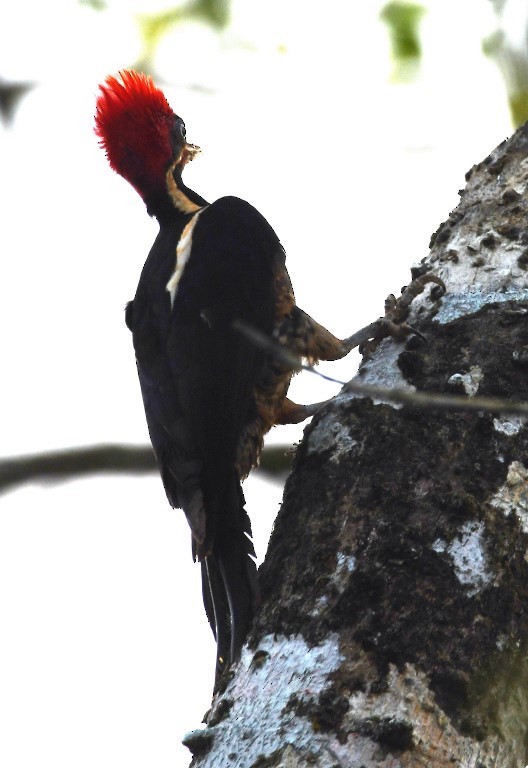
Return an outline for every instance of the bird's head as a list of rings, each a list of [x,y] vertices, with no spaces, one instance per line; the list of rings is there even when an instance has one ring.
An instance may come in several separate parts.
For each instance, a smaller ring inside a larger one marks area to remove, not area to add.
[[[185,125],[182,119],[174,113],[161,90],[155,84],[150,76],[130,70],[120,71],[117,77],[109,76],[101,86],[96,106],[95,131],[106,154],[111,167],[134,187],[146,203],[166,191],[167,175],[176,172],[180,174],[186,163],[193,159],[200,151],[199,147],[187,143]]]

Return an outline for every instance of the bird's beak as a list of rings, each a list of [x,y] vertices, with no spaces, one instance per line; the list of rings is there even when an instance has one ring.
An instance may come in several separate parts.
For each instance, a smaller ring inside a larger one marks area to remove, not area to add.
[[[183,148],[180,162],[183,167],[186,163],[191,161],[202,152],[201,148],[197,145],[186,143]]]

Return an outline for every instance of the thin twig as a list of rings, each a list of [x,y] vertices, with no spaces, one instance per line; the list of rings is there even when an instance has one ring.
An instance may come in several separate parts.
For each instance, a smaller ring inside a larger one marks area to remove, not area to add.
[[[390,389],[373,385],[363,384],[355,381],[351,381],[344,384],[346,391],[370,397],[374,399],[382,400],[410,406],[423,410],[439,410],[453,412],[486,412],[493,414],[513,415],[528,417],[528,403],[519,401],[509,401],[501,398],[481,396],[475,397],[420,391],[398,388]]]

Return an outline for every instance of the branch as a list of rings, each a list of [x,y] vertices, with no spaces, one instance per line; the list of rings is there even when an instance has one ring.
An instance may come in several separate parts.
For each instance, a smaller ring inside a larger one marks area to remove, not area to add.
[[[5,492],[16,486],[35,481],[46,483],[65,481],[78,477],[98,473],[119,472],[141,474],[152,472],[157,468],[151,446],[93,445],[95,446],[79,447],[7,458],[0,461],[0,494]]]
[[[0,494],[30,482],[50,483],[62,482],[88,475],[106,473],[145,474],[158,471],[151,445],[134,446],[115,444],[101,444],[91,446],[70,448],[0,459]],[[265,448],[262,455],[259,470],[271,480],[282,483],[287,475],[291,462],[291,445],[279,444]]]

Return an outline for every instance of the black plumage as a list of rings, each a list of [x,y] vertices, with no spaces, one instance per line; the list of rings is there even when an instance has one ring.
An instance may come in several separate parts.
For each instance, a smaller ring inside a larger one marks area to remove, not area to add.
[[[235,464],[243,429],[256,417],[254,390],[266,367],[266,355],[231,328],[233,320],[240,319],[271,336],[275,311],[274,276],[285,256],[273,229],[251,205],[234,197],[225,197],[202,209],[193,231],[189,257],[179,281],[173,305],[167,286],[174,271],[176,250],[184,229],[193,216],[175,210],[170,220],[162,221],[158,235],[145,264],[133,302],[127,308],[127,323],[132,332],[140,382],[150,435],[167,495],[172,506],[183,508],[194,535],[193,553],[203,561],[205,570],[204,603],[219,644],[219,666],[237,654],[249,623],[257,593],[250,525]],[[215,616],[215,601],[223,615]],[[235,627],[231,638],[231,620]]]

